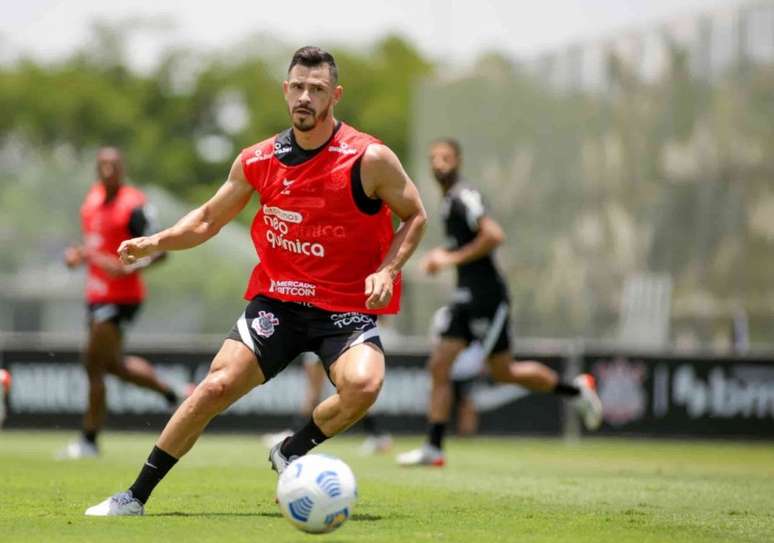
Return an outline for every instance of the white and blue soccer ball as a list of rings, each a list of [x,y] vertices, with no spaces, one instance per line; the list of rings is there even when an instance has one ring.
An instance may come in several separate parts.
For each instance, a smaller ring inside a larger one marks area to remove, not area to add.
[[[296,527],[308,533],[325,533],[333,531],[343,524],[351,515],[357,496],[356,481],[353,473],[347,464],[336,458],[324,455],[313,454],[300,457],[287,466],[278,480],[277,497],[283,515]]]

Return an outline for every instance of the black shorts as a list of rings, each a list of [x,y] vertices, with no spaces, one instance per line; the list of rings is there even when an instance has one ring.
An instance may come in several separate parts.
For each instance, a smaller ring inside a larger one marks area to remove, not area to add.
[[[439,336],[447,338],[461,339],[469,343],[476,339],[481,341],[485,355],[488,355],[511,350],[510,325],[509,315],[510,307],[507,298],[501,298],[475,299],[465,302],[457,302],[445,307],[442,316],[438,319]]]
[[[138,303],[127,304],[113,303],[89,303],[87,306],[87,321],[89,326],[94,323],[113,322],[121,331],[123,323],[130,323],[133,321],[140,309],[142,304]]]
[[[354,312],[336,313],[306,304],[282,301],[259,295],[250,302],[227,337],[241,342],[254,352],[267,381],[279,373],[301,353],[311,352],[318,355],[327,373],[332,364],[349,348],[362,343],[370,343],[382,349],[375,315]]]

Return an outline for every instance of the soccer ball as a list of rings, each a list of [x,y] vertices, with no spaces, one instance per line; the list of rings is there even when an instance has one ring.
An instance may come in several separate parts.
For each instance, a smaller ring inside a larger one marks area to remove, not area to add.
[[[277,497],[283,515],[297,528],[310,533],[326,533],[335,530],[350,517],[357,495],[355,478],[350,468],[343,461],[326,455],[313,454],[300,457],[288,465],[278,480]]]

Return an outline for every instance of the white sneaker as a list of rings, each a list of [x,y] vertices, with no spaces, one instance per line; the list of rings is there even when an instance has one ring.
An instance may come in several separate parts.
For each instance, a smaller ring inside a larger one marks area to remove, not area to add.
[[[261,440],[262,444],[268,448],[272,448],[277,444],[282,442],[286,438],[293,435],[293,431],[289,429],[274,433],[266,433],[261,436]]]
[[[70,443],[63,449],[57,453],[56,458],[59,460],[73,460],[89,458],[94,458],[99,455],[99,451],[95,445],[81,438]]]
[[[268,459],[271,464],[272,469],[280,476],[287,466],[294,460],[298,458],[298,456],[285,457],[281,450],[281,446],[284,441],[283,441],[274,445],[270,450]]]
[[[424,444],[421,448],[415,449],[398,455],[396,458],[397,463],[402,466],[426,466],[443,467],[445,464],[445,457],[442,450],[430,444]]]
[[[359,451],[361,455],[371,455],[388,452],[392,448],[393,440],[389,434],[383,434],[379,435],[369,435],[360,446]]]
[[[585,373],[577,376],[574,380],[574,384],[580,389],[581,393],[579,397],[575,399],[575,407],[579,414],[586,429],[592,431],[598,429],[602,422],[603,409],[601,401],[596,391],[596,383],[594,377],[589,374]]]
[[[89,508],[85,512],[85,516],[136,516],[144,514],[144,508],[143,504],[133,497],[131,491],[126,491],[117,494]]]

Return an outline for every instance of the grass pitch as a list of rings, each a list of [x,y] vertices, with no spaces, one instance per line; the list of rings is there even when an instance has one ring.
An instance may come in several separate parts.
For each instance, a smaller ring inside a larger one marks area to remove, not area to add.
[[[102,436],[102,459],[57,463],[51,457],[74,433],[0,432],[0,541],[104,541],[113,543],[128,541],[327,542],[575,542],[745,542],[774,541],[774,444],[713,442],[666,442],[592,439],[570,445],[558,440],[518,439],[450,440],[446,469],[401,469],[394,464],[392,455],[366,458],[357,455],[358,437],[338,437],[319,449],[347,460],[358,478],[360,499],[349,522],[330,535],[314,536],[297,531],[281,515],[273,500],[276,478],[266,462],[266,451],[254,436],[206,435],[158,487],[141,518],[84,518],[84,508],[131,484],[156,435],[111,433]],[[420,438],[398,440],[397,451],[420,444]]]

